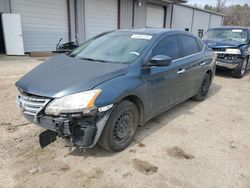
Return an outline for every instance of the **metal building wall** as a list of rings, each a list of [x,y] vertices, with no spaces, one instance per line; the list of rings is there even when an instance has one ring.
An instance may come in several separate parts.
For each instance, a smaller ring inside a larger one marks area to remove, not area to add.
[[[142,0],[142,2],[141,6],[138,6],[137,2],[134,2],[134,14],[133,19],[134,17],[133,23],[133,27],[136,28],[142,28],[146,26],[146,0]]]
[[[213,27],[217,27],[221,25],[223,20],[223,17],[218,15],[212,14],[211,13],[210,23],[209,27],[212,28]]]
[[[222,16],[195,8],[182,4],[173,4],[159,0],[141,0],[141,6],[138,5],[138,1],[132,0],[120,0],[120,15],[119,13],[120,18],[119,25],[121,29],[130,28],[141,28],[146,27],[147,2],[148,3],[159,5],[166,6],[166,28],[174,28],[184,30],[188,28],[190,32],[194,33],[196,36],[198,33],[198,29],[204,29],[204,33],[209,27],[220,26],[222,22]],[[72,33],[70,34],[73,36],[73,30],[75,27],[75,32],[79,42],[81,43],[86,40],[85,35],[85,14],[84,10],[85,4],[85,0],[74,0],[75,4],[75,22],[72,21],[71,26]],[[211,18],[209,17],[211,13]]]
[[[172,27],[170,28],[174,28],[184,30],[185,28],[189,28],[189,31],[193,33],[194,35],[198,35],[198,30],[203,30],[204,34],[209,28],[214,27],[218,27],[222,25],[223,16],[216,13],[211,12],[197,8],[185,5],[180,5],[174,4],[173,6],[172,21]]]
[[[0,0],[0,14],[2,12],[9,13],[10,11],[9,0]]]
[[[25,52],[44,51],[52,51],[56,50],[56,46],[60,38],[62,38],[62,43],[68,42],[69,35],[68,28],[67,2],[68,1],[54,0],[45,0],[41,1],[31,0],[28,1],[24,0],[11,0],[11,12],[16,13],[21,15],[21,20],[23,36],[24,46]]]
[[[75,26],[76,31],[76,35],[77,39],[80,44],[84,42],[85,40],[85,10],[84,5],[85,1],[83,0],[76,0],[75,3],[75,13],[76,17],[75,21],[76,27]]]
[[[132,28],[133,22],[133,0],[121,0],[120,3],[120,28],[123,29]]]
[[[70,21],[69,19],[70,23],[70,32],[71,40],[73,40],[77,38],[76,35],[76,25],[75,21],[76,23],[75,10],[75,2],[74,0],[70,0],[69,3],[69,11]]]
[[[172,22],[172,17],[171,19],[172,15],[172,11],[173,7],[172,9],[173,5],[174,4],[169,4],[167,7],[166,12],[167,10],[166,15],[166,28],[171,28]]]
[[[171,28],[183,30],[185,30],[185,28],[188,28],[190,32],[192,30],[193,16],[193,10],[194,9],[183,6],[174,4],[173,7],[172,20],[172,24]]]
[[[208,30],[209,26],[210,17],[210,13],[205,12],[198,10],[194,10],[194,16],[193,21],[192,32],[194,35],[198,35],[198,30],[200,29],[204,31],[202,32],[206,32]]]

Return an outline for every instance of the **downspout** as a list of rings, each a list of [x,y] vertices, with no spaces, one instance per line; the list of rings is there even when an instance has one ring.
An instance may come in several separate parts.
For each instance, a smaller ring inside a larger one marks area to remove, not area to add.
[[[167,8],[168,7],[164,6],[164,20],[163,27],[166,28],[167,16]]]
[[[211,25],[211,18],[212,14],[210,12],[209,23],[208,29],[210,29]]]
[[[171,7],[172,5],[171,9],[171,13],[170,26],[170,30],[172,27],[173,17],[174,3],[171,3]]]
[[[79,42],[78,39],[77,31],[78,33],[77,29],[78,25],[77,14],[77,7],[76,9],[77,3],[76,5],[77,1],[78,0],[74,0],[74,16],[75,20],[74,18],[75,23],[74,27],[75,25],[75,34],[74,35],[76,40]]]
[[[67,0],[67,9],[68,23],[68,38],[70,42],[71,40],[71,23],[70,8],[70,0]]]
[[[121,10],[121,0],[118,0],[118,10],[117,23],[117,28],[120,29],[120,24]]]
[[[191,27],[191,31],[193,34],[193,27],[194,19],[194,15],[195,9],[193,8],[192,20]]]
[[[132,28],[134,28],[134,22],[135,14],[134,16],[135,13],[135,9],[134,11],[135,7],[135,2],[136,1],[132,0],[133,5],[132,6]]]
[[[10,13],[12,13],[11,2],[11,0],[9,0],[9,7]]]

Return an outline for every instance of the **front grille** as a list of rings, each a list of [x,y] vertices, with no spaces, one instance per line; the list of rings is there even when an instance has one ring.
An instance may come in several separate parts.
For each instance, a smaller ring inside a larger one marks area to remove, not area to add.
[[[19,96],[18,94],[16,101],[18,106],[24,114],[28,114],[29,115],[34,116],[34,121],[38,120],[37,119],[37,116],[39,112],[41,112],[51,99],[43,97],[33,95],[25,94],[20,94]]]
[[[218,52],[225,52],[226,49],[220,48],[213,48],[212,47],[213,51]]]

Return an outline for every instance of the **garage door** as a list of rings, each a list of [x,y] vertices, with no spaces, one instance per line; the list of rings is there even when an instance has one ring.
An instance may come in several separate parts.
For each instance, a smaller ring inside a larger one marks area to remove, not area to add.
[[[68,32],[67,9],[67,4],[66,0],[11,0],[11,7],[13,13],[17,13],[21,15],[21,19],[23,34],[24,43],[24,47],[26,52],[39,51],[54,51],[56,47],[58,41],[62,36],[64,42],[68,42]]]
[[[158,28],[163,28],[164,26],[164,8],[163,6],[159,6],[150,4],[147,4],[147,10],[146,25],[147,27]]]
[[[117,29],[118,6],[118,4],[117,0],[86,0],[85,3],[85,35],[86,39],[88,39],[96,35],[105,31],[109,31],[112,30]]]

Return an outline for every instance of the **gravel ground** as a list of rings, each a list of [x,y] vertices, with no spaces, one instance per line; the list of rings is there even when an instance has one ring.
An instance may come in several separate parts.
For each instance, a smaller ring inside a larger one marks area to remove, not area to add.
[[[69,151],[60,139],[42,150],[39,146],[38,136],[43,130],[25,120],[15,106],[15,97],[17,93],[14,83],[24,74],[42,62],[45,58],[11,57],[0,57],[0,168],[0,187],[111,187],[149,187],[208,188],[250,188],[250,182],[250,72],[242,79],[232,79],[227,72],[222,72],[215,77],[207,100],[200,103],[189,100],[149,121],[145,126],[140,127],[132,144],[125,150],[119,153],[112,154],[97,146],[92,149]]]

